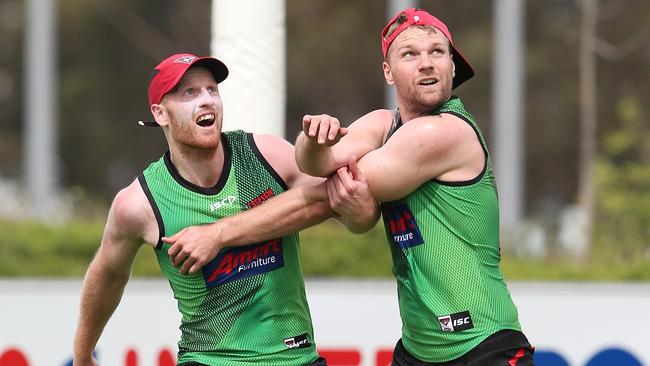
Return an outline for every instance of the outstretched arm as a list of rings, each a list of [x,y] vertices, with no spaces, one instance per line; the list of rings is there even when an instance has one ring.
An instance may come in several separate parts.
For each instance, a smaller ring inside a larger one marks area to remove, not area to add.
[[[224,246],[240,246],[280,237],[297,232],[340,214],[354,217],[340,220],[357,233],[370,227],[377,221],[378,208],[369,192],[368,187],[365,181],[348,186],[350,190],[348,195],[342,197],[336,205],[338,213],[332,210],[328,197],[327,184],[324,179],[307,176],[299,171],[293,158],[294,154],[293,146],[280,138],[268,135],[261,136],[255,135],[255,141],[260,151],[274,169],[285,181],[289,189],[261,205],[236,215],[223,218],[212,224],[186,228],[171,237],[161,239],[172,246],[167,250],[171,262],[176,266],[180,265],[180,273],[194,273],[215,257]]]
[[[132,185],[117,194],[111,208],[100,247],[86,273],[81,294],[79,315],[74,344],[74,364],[82,366],[91,365],[97,365],[92,356],[93,351],[107,322],[120,302],[123,290],[129,278],[133,261],[142,242],[141,227],[147,216],[143,209],[133,206],[137,202],[141,202],[137,197],[139,186]]]
[[[327,177],[333,174],[340,168],[347,165],[351,157],[355,156],[359,158],[382,145],[393,119],[393,112],[386,110],[376,110],[363,116],[351,124],[349,128],[340,127],[339,121],[335,118],[325,115],[312,116],[308,115],[304,117],[302,125],[303,129],[297,138],[295,148],[295,155],[298,166],[301,171],[312,176]]]
[[[172,245],[168,250],[168,254],[173,265],[182,265],[178,270],[182,273],[194,273],[215,257],[223,247],[247,245],[288,235],[321,222],[335,215],[329,205],[324,181],[317,185],[303,186],[291,189],[277,196],[270,199],[261,205],[240,213],[223,218],[214,223],[205,225],[188,227],[170,237],[161,239]]]

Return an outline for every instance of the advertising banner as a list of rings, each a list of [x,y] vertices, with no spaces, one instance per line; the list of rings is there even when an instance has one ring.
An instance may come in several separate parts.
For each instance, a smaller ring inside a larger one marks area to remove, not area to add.
[[[514,283],[508,286],[518,307],[523,330],[536,348],[536,366],[637,366],[650,364],[650,285],[640,284]],[[394,281],[308,280],[307,291],[315,332],[315,340],[320,353],[326,356],[331,366],[389,366],[393,348],[400,335],[400,320]],[[0,281],[0,366],[71,366],[72,347],[78,314],[81,281],[23,280]],[[168,284],[161,280],[131,280],[117,309],[107,325],[96,349],[96,356],[102,366],[171,366],[175,364],[180,318]]]

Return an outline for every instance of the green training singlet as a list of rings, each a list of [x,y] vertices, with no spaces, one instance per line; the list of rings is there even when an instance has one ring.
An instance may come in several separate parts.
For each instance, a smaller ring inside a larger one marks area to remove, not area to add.
[[[168,279],[182,315],[178,363],[193,361],[213,366],[220,365],[244,366],[257,365],[305,365],[318,359],[313,338],[313,330],[304,287],[304,281],[300,263],[298,234],[293,234],[281,238],[241,247],[225,248],[196,274],[181,274],[171,263],[167,254],[169,244],[159,241],[155,251],[163,274]],[[261,154],[254,142],[253,136],[242,131],[223,132],[221,139],[225,154],[223,171],[217,184],[211,188],[201,188],[183,179],[171,162],[169,152],[148,167],[138,179],[152,206],[158,223],[160,237],[173,235],[185,227],[210,223],[256,206],[286,190],[286,185]]]
[[[491,159],[479,127],[457,97],[453,97],[435,110],[432,115],[447,113],[454,115],[467,122],[475,131],[485,152],[486,162],[482,173],[472,181],[450,183],[433,180],[426,182],[404,198],[382,204],[383,219],[393,259],[393,272],[397,281],[400,312],[402,320],[402,342],[407,351],[419,359],[429,362],[446,362],[462,356],[492,334],[503,329],[520,330],[517,311],[500,271],[499,222],[498,199]],[[402,124],[397,117],[392,132]]]

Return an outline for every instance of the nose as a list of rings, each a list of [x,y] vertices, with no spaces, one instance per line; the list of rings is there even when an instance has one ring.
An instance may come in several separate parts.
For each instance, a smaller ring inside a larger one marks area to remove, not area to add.
[[[207,88],[202,88],[199,97],[199,103],[201,107],[210,106],[215,104],[215,94],[210,92]]]
[[[431,54],[430,56],[428,52],[421,52],[419,55],[418,59],[419,61],[418,66],[419,70],[423,70],[432,69],[433,67],[433,63],[431,59]]]

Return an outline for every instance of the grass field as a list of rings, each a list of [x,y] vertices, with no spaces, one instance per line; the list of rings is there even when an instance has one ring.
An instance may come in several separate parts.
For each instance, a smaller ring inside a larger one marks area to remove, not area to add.
[[[0,220],[0,246],[3,254],[0,258],[0,277],[28,276],[33,277],[82,277],[100,242],[103,227],[103,221],[78,221],[58,226],[51,226],[30,222]],[[337,222],[329,221],[301,232],[301,254],[303,270],[306,277],[334,277],[391,278],[391,260],[382,226],[378,225],[368,233],[361,235],[350,234]],[[548,281],[650,281],[650,262],[638,259],[631,261],[616,261],[607,256],[593,255],[595,259],[579,262],[561,258],[551,260],[520,258],[504,253],[501,266],[507,280]],[[136,258],[133,275],[139,277],[159,277],[160,273],[152,250],[144,247]]]

